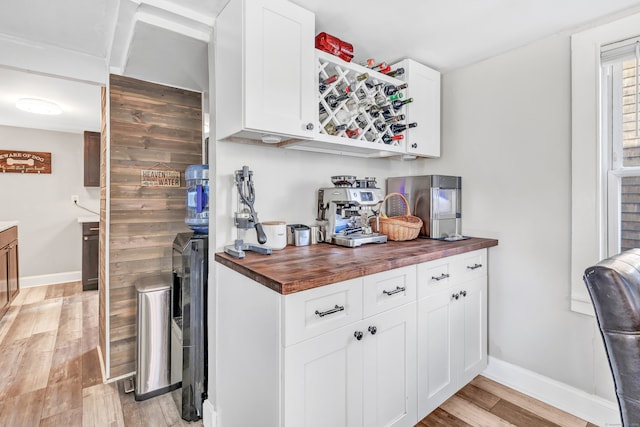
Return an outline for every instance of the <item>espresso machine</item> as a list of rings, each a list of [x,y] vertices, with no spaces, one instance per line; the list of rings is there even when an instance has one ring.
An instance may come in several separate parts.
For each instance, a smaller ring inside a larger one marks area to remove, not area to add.
[[[356,186],[356,179],[352,176],[333,176],[332,181],[337,187],[329,188],[322,188],[318,190],[318,207],[317,220],[321,227],[325,242],[348,247],[356,247],[369,243],[383,243],[387,242],[387,236],[372,231],[371,222],[378,220],[379,210],[384,197],[381,189],[374,187],[375,180]]]

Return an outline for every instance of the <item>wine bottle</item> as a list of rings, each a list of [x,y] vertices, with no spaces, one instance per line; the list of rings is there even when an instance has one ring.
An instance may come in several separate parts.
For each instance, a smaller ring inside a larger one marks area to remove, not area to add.
[[[404,74],[405,73],[405,69],[402,67],[401,67],[397,69],[386,73],[387,76],[394,77],[398,77]]]
[[[359,135],[361,131],[361,129],[356,127],[351,128],[345,129],[345,134],[348,136],[346,137],[352,138]]]
[[[330,122],[326,125],[325,126],[325,130],[328,134],[332,135],[336,135],[340,132],[348,128],[346,124],[336,125],[335,125],[331,122]]]
[[[321,93],[325,92],[329,85],[337,80],[337,75],[333,75],[323,80],[320,76],[319,89],[320,93]]]
[[[391,70],[391,66],[387,66],[386,68],[378,70],[380,73],[384,74],[388,74]]]
[[[404,139],[404,135],[399,134],[397,135],[392,136],[387,133],[385,133],[382,137],[383,142],[386,144],[391,144],[395,141],[398,141]]]
[[[409,99],[401,100],[395,100],[391,103],[394,110],[399,110],[404,105],[413,102],[413,98],[407,98]]]
[[[379,119],[376,119],[373,124],[375,129],[379,132],[381,133],[385,131],[387,127],[387,123]]]
[[[381,62],[381,63],[371,66],[368,67],[372,69],[372,70],[379,71],[385,69],[390,66],[386,63],[388,62]]]
[[[371,105],[371,106],[367,111],[371,117],[376,118],[379,116],[382,110],[383,109],[379,106],[374,104],[375,105]]]
[[[341,102],[349,98],[349,94],[344,94],[337,96],[333,93],[328,95],[325,99],[330,108],[335,109],[340,103]]]
[[[375,59],[373,58],[368,58],[365,62],[358,64],[368,68],[369,68],[375,65]]]
[[[399,115],[387,117],[385,117],[385,121],[388,123],[396,123],[400,121],[405,120],[405,115],[403,114],[399,114]]]
[[[412,128],[417,127],[417,123],[415,121],[414,123],[406,124],[392,123],[394,124],[389,125],[389,128],[394,135],[404,131],[409,128]]]
[[[356,76],[355,75],[355,80],[360,81],[367,80],[365,79],[369,78],[369,74],[367,73],[363,73]]]
[[[381,92],[377,92],[374,97],[374,100],[377,105],[381,107],[385,106],[389,102],[384,96]]]
[[[399,92],[395,94],[388,97],[389,101],[393,101],[404,97],[403,93]]]
[[[403,84],[397,86],[392,84],[387,85],[382,89],[384,94],[387,96],[391,96],[395,94],[399,91],[407,88],[408,84],[407,83],[403,83]]]

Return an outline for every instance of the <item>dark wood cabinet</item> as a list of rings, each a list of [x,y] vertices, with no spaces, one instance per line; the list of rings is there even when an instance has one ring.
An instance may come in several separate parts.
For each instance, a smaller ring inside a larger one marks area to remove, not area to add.
[[[101,134],[98,132],[94,132],[84,131],[84,187],[100,187],[100,146]]]
[[[82,279],[83,291],[90,290],[98,290],[99,254],[99,222],[91,222],[89,223],[83,223],[82,265]]]
[[[14,226],[4,231],[0,232],[0,318],[4,315],[8,309],[10,304],[19,292],[18,254],[17,227]]]

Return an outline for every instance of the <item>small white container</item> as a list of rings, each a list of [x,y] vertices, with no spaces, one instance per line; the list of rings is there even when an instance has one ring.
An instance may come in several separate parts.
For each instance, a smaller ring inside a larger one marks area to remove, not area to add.
[[[267,241],[264,246],[267,246],[275,250],[279,250],[285,248],[287,245],[286,222],[282,221],[267,221],[261,223],[264,231],[267,238]]]

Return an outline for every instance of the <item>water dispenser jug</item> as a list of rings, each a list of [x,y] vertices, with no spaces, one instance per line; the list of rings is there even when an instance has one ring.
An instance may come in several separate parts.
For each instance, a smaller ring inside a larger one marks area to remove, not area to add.
[[[203,164],[201,165],[191,165],[186,168],[185,175],[187,190],[187,212],[185,222],[194,232],[204,234],[208,233],[209,216],[209,172],[208,165]]]

